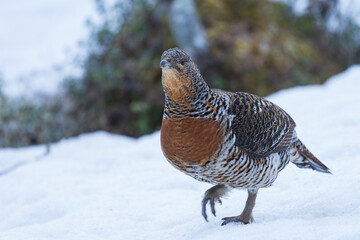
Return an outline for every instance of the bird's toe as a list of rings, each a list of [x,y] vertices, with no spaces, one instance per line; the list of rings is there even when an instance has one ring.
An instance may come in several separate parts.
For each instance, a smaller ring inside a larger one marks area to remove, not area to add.
[[[202,201],[202,215],[206,221],[208,221],[207,216],[206,210],[207,206],[208,202],[209,203],[211,212],[216,218],[215,202],[220,200],[207,196],[205,196]]]
[[[234,222],[239,222],[244,224],[248,224],[254,221],[253,217],[251,216],[247,218],[241,215],[237,216],[229,217],[226,217],[222,218],[223,221],[221,225],[223,226],[229,223]]]
[[[215,203],[217,202],[221,204],[222,204],[222,202],[220,198],[224,196],[229,189],[229,188],[223,185],[217,185],[211,188],[206,191],[204,197],[202,201],[202,215],[207,222],[208,220],[206,210],[208,202],[210,206],[211,213],[216,217]]]

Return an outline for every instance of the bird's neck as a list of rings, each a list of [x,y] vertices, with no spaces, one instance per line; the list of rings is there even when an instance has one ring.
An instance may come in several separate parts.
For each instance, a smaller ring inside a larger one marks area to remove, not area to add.
[[[162,82],[164,87],[165,99],[164,117],[181,116],[195,116],[203,110],[205,101],[208,99],[211,90],[201,76],[199,76],[195,79],[191,79],[187,77],[175,76],[177,75],[163,73]]]

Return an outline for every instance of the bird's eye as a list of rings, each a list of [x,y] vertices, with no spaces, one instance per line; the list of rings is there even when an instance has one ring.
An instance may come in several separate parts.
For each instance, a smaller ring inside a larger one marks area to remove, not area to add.
[[[183,65],[186,63],[183,61],[181,61],[180,64]]]

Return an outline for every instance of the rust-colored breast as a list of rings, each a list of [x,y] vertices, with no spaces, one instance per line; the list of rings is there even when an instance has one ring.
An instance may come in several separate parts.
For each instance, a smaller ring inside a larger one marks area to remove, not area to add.
[[[170,118],[168,119],[163,119],[161,130],[161,145],[164,153],[167,158],[177,164],[182,161],[187,163],[200,165],[206,162],[217,150],[222,142],[223,138],[220,133],[219,128],[219,123],[215,121],[201,118],[196,119],[190,118],[186,118],[176,119]]]

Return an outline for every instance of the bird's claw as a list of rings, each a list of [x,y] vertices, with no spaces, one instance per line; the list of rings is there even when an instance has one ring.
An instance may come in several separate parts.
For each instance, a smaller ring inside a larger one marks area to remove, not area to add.
[[[222,218],[223,222],[221,225],[223,226],[229,223],[234,222],[240,222],[244,224],[249,224],[249,223],[254,221],[253,217],[251,215],[249,219],[245,219],[241,214],[240,216],[226,217]]]
[[[220,198],[224,196],[229,190],[230,189],[226,186],[221,184],[214,186],[209,189],[205,192],[205,195],[202,201],[202,215],[206,221],[208,221],[207,217],[206,208],[207,204],[209,203],[211,211],[212,214],[216,217],[215,203],[217,202],[221,204],[222,204],[222,202]]]
[[[207,217],[206,208],[207,204],[209,203],[211,211],[212,214],[216,217],[215,203],[216,199],[220,204],[221,202],[221,200],[219,199],[210,198],[204,197],[203,201],[202,202],[202,215],[206,221],[208,221]]]
[[[204,197],[202,201],[202,215],[206,221],[208,221],[207,217],[206,208],[207,204],[209,203],[211,211],[211,212],[216,218],[215,202],[222,204],[222,202],[220,198],[212,196],[212,194],[210,194],[207,192]]]

